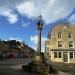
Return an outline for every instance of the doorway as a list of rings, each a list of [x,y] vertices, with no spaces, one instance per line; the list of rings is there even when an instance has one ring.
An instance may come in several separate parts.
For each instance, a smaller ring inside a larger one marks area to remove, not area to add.
[[[64,52],[63,55],[63,57],[64,63],[68,63],[68,52]]]

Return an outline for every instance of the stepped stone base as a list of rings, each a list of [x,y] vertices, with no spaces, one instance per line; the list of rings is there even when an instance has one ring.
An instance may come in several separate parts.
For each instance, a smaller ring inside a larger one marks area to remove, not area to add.
[[[49,73],[51,73],[55,71],[52,67],[52,65],[47,64],[44,59],[44,57],[41,53],[41,55],[38,54],[37,56],[37,53],[35,57],[34,55],[34,60],[30,63],[27,65],[22,65],[22,71],[29,72],[34,72],[39,73],[45,75],[49,75]]]

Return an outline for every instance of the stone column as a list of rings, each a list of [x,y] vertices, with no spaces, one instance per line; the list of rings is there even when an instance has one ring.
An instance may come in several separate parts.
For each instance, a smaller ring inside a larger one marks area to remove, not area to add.
[[[41,31],[39,29],[38,34],[38,48],[37,49],[40,54],[41,52]]]
[[[38,45],[37,50],[40,54],[41,52],[41,33],[43,25],[41,21],[41,17],[42,17],[40,14],[39,19],[38,24],[37,22],[38,28],[37,27],[38,31]]]

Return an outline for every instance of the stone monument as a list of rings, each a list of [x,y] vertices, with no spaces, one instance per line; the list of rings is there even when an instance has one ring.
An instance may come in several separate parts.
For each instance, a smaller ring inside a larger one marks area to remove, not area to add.
[[[41,33],[43,26],[42,20],[42,16],[40,14],[39,19],[39,20],[37,24],[38,34],[38,42],[37,51],[34,55],[34,59],[35,65],[37,63],[41,63],[43,61],[41,53]]]
[[[43,75],[49,75],[50,70],[51,66],[52,65],[47,64],[45,60],[44,55],[41,51],[41,33],[43,26],[42,20],[42,16],[40,14],[39,19],[39,20],[37,24],[38,34],[38,43],[37,50],[34,54],[32,62],[27,65],[23,65],[22,68],[24,70],[30,72],[35,72],[39,73]]]

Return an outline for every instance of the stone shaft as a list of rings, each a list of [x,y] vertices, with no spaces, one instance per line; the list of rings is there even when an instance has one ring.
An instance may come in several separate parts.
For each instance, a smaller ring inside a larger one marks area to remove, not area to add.
[[[38,30],[38,48],[37,49],[40,54],[41,52],[41,30]]]

